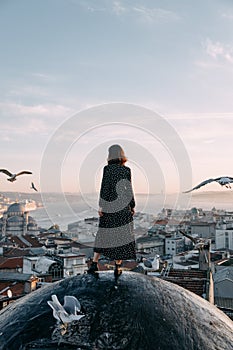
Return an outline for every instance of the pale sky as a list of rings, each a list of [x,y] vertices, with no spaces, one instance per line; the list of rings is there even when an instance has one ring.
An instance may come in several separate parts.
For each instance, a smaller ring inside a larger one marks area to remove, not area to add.
[[[229,0],[141,0],[124,1],[98,0],[0,0],[0,118],[1,168],[6,168],[13,172],[30,169],[34,175],[21,177],[13,184],[8,182],[5,174],[0,174],[1,191],[29,191],[31,179],[42,191],[98,191],[103,166],[106,162],[108,147],[113,143],[121,143],[129,159],[128,165],[133,169],[133,184],[136,192],[152,192],[167,193],[187,190],[187,186],[193,186],[206,179],[223,175],[233,176],[233,164],[231,157],[233,130],[233,3]],[[220,190],[218,184],[210,184],[205,190]]]

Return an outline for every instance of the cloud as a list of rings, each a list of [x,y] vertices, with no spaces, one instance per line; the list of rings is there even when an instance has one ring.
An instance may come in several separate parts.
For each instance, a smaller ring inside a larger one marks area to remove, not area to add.
[[[26,105],[8,102],[1,102],[0,105],[1,113],[0,117],[1,121],[1,134],[5,134],[5,137],[12,138],[13,135],[26,135],[33,132],[47,134],[57,126],[53,124],[55,119],[56,124],[60,122],[75,112],[68,107],[61,105],[46,104],[42,105]]]
[[[233,14],[229,13],[224,13],[223,12],[222,17],[230,20],[233,20]]]
[[[113,12],[117,15],[121,15],[127,13],[125,12],[129,12],[128,11],[127,7],[123,6],[123,4],[119,1],[115,1],[113,2],[113,6],[112,8]]]
[[[141,19],[144,21],[149,22],[159,22],[164,21],[166,22],[172,20],[178,20],[180,17],[174,12],[170,11],[160,8],[150,8],[143,6],[139,6],[137,7],[132,7],[132,11]]]
[[[221,63],[214,61],[214,63],[211,59],[211,62],[208,58],[208,61],[199,60],[194,62],[194,65],[198,67],[203,69],[210,70],[221,68],[224,68],[224,65]]]
[[[174,114],[173,119],[168,117],[168,120],[171,121],[174,126],[182,139],[188,144],[195,148],[200,149],[200,145],[204,142],[205,143],[211,143],[215,142],[219,144],[219,149],[221,149],[221,145],[223,144],[223,140],[228,143],[232,139],[233,113],[226,114],[218,114],[220,115],[209,113],[211,114],[190,114],[175,116]]]
[[[51,94],[51,92],[46,88],[39,86],[31,84],[26,84],[28,85],[21,85],[20,87],[16,87],[9,89],[8,94],[10,96],[13,98],[14,97],[38,97],[49,97]]]
[[[35,73],[31,73],[32,77],[34,77],[41,80],[44,80],[49,81],[47,80],[51,81],[50,80],[54,81],[56,79],[53,76],[45,73],[37,72],[33,72]]]
[[[0,106],[3,114],[23,115],[27,115],[48,116],[53,116],[57,117],[62,115],[63,116],[69,114],[74,111],[68,107],[61,105],[56,104],[56,105],[51,104],[37,105],[25,105],[18,103],[4,102],[0,102]]]
[[[218,119],[224,120],[227,124],[228,118],[230,121],[233,117],[233,112],[229,113],[168,113],[166,114],[166,118],[169,120],[206,120],[209,122],[214,119]]]
[[[119,17],[127,16],[133,17],[138,20],[145,22],[159,22],[164,21],[166,22],[172,20],[177,20],[181,17],[174,12],[162,8],[148,7],[144,5],[139,4],[138,5],[136,1],[130,4],[125,1],[110,1],[102,1],[101,4],[96,2],[92,1],[79,2],[78,4],[82,6],[86,11],[93,12],[102,12],[111,13]]]
[[[203,44],[205,51],[207,54],[207,55],[216,60],[220,59],[221,60],[222,59],[227,62],[232,64],[233,62],[233,46],[224,44],[217,41],[215,42],[214,43],[211,39],[207,38],[205,42]]]
[[[85,11],[90,12],[107,12],[108,8],[107,6],[103,6],[98,3],[98,5],[96,5],[95,1],[91,0],[70,0],[71,3],[75,5],[81,6]],[[104,2],[101,3],[104,5]]]

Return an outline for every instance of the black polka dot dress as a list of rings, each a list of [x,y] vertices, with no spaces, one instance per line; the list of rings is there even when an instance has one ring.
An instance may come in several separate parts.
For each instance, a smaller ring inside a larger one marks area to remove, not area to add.
[[[99,205],[102,210],[103,215],[99,219],[99,225],[95,241],[94,252],[100,253],[106,257],[114,260],[118,260],[136,259],[136,249],[133,228],[133,218],[131,210],[135,207],[135,203],[131,181],[131,171],[129,167],[119,164],[110,164],[104,167],[100,193]]]

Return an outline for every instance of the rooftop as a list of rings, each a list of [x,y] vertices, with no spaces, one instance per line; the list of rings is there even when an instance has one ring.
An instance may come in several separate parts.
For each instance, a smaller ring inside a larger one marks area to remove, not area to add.
[[[206,290],[207,271],[193,270],[171,269],[168,276],[163,278],[164,279],[168,281],[178,285],[202,297]]]
[[[21,257],[9,257],[11,258],[4,257],[0,257],[0,269],[15,269],[20,267],[21,269],[23,266],[23,258]]]
[[[15,273],[9,272],[0,272],[0,281],[25,281],[29,280],[34,277],[33,276],[32,274]]]

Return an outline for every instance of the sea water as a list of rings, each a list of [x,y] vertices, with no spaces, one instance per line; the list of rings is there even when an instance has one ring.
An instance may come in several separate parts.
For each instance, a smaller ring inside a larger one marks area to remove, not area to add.
[[[60,229],[65,230],[67,229],[68,224],[82,220],[89,217],[98,217],[98,194],[45,194],[41,196],[43,206],[34,211],[29,214],[35,218],[40,227],[48,228],[54,224],[59,225]],[[135,194],[136,206],[136,211],[156,215],[164,208],[187,210],[194,207],[203,209],[204,210],[210,210],[214,208],[233,211],[233,192],[229,190],[221,192],[219,191],[207,192],[203,192],[187,196],[186,194],[149,194]]]

